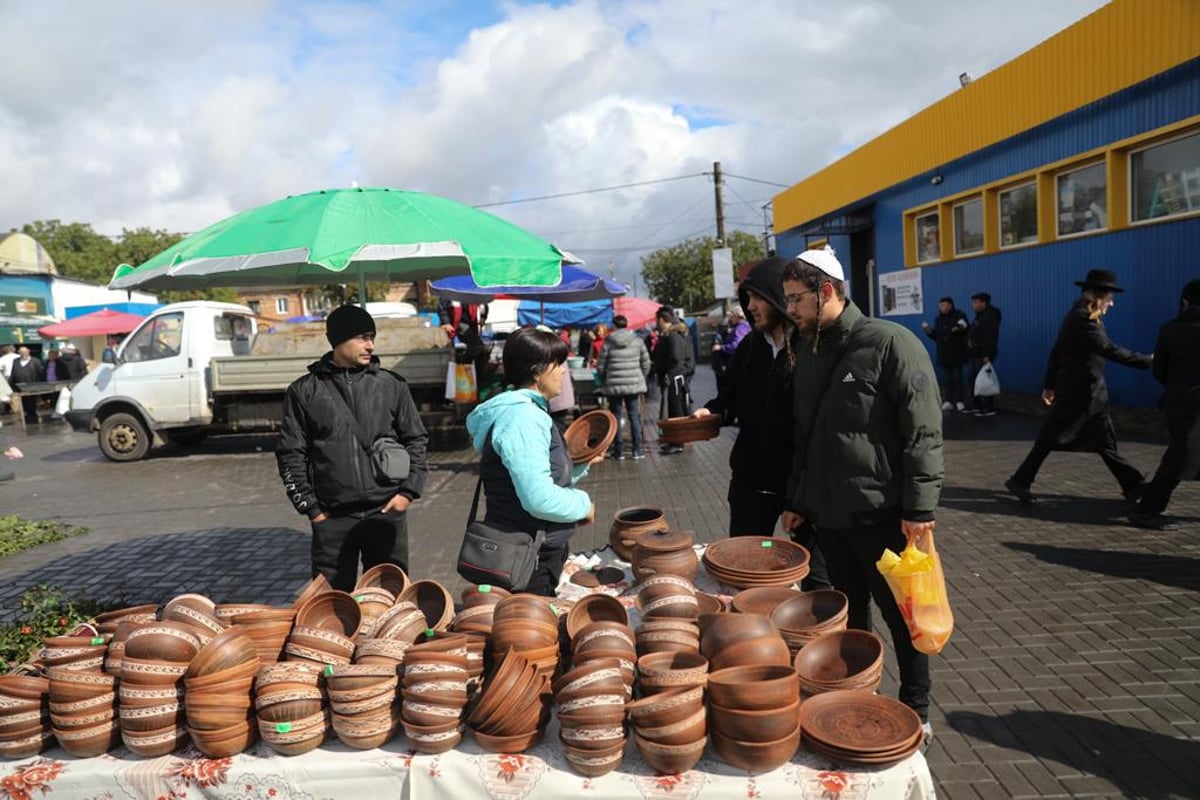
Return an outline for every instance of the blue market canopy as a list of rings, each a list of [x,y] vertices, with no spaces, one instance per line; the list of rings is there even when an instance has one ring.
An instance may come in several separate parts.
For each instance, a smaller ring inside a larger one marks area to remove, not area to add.
[[[466,303],[486,303],[498,297],[508,297],[546,303],[566,303],[610,299],[625,295],[628,290],[624,285],[601,277],[576,266],[564,263],[562,267],[562,279],[557,285],[536,287],[516,285],[490,287],[486,288],[478,286],[470,275],[455,276],[433,281],[430,286],[434,293],[444,299]]]

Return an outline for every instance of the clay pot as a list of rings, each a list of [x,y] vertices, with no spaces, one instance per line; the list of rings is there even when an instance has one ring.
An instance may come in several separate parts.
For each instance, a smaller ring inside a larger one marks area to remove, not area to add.
[[[618,510],[614,515],[609,534],[609,543],[618,557],[625,561],[631,561],[636,543],[643,535],[656,531],[664,531],[669,529],[662,508],[635,506]]]
[[[635,578],[640,581],[655,575],[666,574],[678,575],[694,582],[699,566],[699,562],[693,549],[694,537],[689,531],[655,531],[641,536],[636,543],[632,557],[632,570]]]

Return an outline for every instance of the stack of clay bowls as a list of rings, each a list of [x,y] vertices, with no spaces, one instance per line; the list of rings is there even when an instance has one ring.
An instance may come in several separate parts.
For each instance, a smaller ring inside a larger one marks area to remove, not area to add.
[[[632,552],[632,570],[634,579],[640,582],[655,575],[671,574],[683,577],[693,582],[698,572],[699,564],[694,548],[695,538],[690,532],[682,530],[656,530],[640,536],[637,540]]]
[[[129,630],[124,645],[118,689],[120,726],[123,740],[128,749],[142,757],[157,757],[171,752],[183,743],[186,736],[184,706],[184,678],[194,657],[200,652],[202,642],[212,638],[207,628],[175,620],[139,624]],[[191,618],[178,613],[176,617]]]
[[[728,668],[709,673],[708,684],[710,733],[716,755],[729,765],[752,772],[764,772],[777,768],[790,760],[798,749],[800,740],[800,701],[798,677],[791,666],[755,665]]]
[[[120,743],[120,729],[116,717],[116,677],[100,671],[83,671],[52,667],[48,669],[49,684],[48,691],[51,726],[55,737],[66,751],[78,757],[92,757],[106,752]]]
[[[920,748],[924,739],[921,720],[915,711],[897,700],[865,692],[843,690],[823,693],[804,701],[801,714],[805,749],[841,764],[881,767],[901,761]]]
[[[609,544],[620,559],[630,563],[632,559],[634,546],[643,535],[656,531],[665,531],[670,529],[665,519],[664,511],[660,508],[638,506],[620,509],[614,515],[609,534]]]
[[[511,596],[510,592],[498,587],[485,584],[465,588],[461,594],[462,608],[453,619],[449,627],[450,631],[466,635],[468,640],[468,672],[473,683],[477,683],[485,670],[487,663],[485,656],[492,629],[495,606],[504,598]]]
[[[700,619],[701,634],[700,651],[709,661],[710,669],[714,671],[734,666],[757,664],[772,664],[790,666],[792,658],[790,651],[775,626],[768,618],[754,614],[722,613],[710,615],[703,615]]]
[[[103,669],[110,634],[92,636],[61,636],[45,638],[37,660],[45,667],[60,667],[77,670],[96,671]]]
[[[882,676],[884,647],[879,637],[872,632],[852,629],[827,633],[806,644],[795,656],[794,665],[799,677],[801,692],[809,696],[832,691],[851,690],[872,692],[879,687]]]
[[[654,770],[663,774],[678,774],[691,769],[702,757],[707,740],[707,727],[703,684],[694,686],[666,689],[628,704],[627,711],[632,724],[634,741],[645,762]]]
[[[344,664],[328,666],[324,672],[334,733],[343,744],[356,749],[371,749],[379,747],[393,737],[398,729],[399,719],[397,704],[398,675],[395,666],[381,664]]]
[[[589,777],[605,774],[621,765],[626,740],[624,723],[627,689],[618,658],[595,660],[566,672],[553,682],[554,700],[557,706],[561,740],[565,757],[575,771]]]
[[[493,613],[493,624],[490,642],[492,660],[496,662],[511,649],[515,650],[531,662],[540,674],[548,677],[553,675],[558,666],[559,648],[559,620],[557,612],[548,598],[522,593],[502,599],[495,607]]]
[[[421,753],[436,754],[451,749],[461,741],[462,731],[461,718],[468,699],[467,640],[465,635],[442,633],[430,629],[405,653],[405,659],[400,720],[406,736],[414,749]]]
[[[322,673],[314,664],[284,662],[261,666],[255,682],[255,704],[259,733],[264,742],[281,755],[298,755],[312,750],[321,745],[328,733],[329,721],[325,694],[322,688]],[[344,666],[335,669],[348,669]]]
[[[709,667],[708,659],[698,652],[678,651],[652,653],[639,657],[637,662],[638,685],[641,696],[648,696],[672,689],[705,686]]]
[[[336,590],[331,590],[313,596],[299,608],[285,647],[286,660],[291,661],[301,661],[323,666],[327,664],[349,664],[355,650],[354,638],[361,624],[361,614],[358,603],[350,594]]]
[[[176,622],[190,626],[202,644],[225,630],[225,624],[216,617],[216,604],[204,595],[188,593],[175,597],[162,608],[161,620]]]
[[[771,618],[793,653],[823,634],[846,630],[848,614],[848,600],[842,592],[832,589],[801,593],[797,596],[779,604],[771,614]]]
[[[279,608],[267,606],[256,610],[248,610],[248,606],[240,606],[241,613],[232,614],[227,617],[231,627],[235,627],[249,637],[254,643],[263,664],[272,664],[285,659],[285,647],[294,622],[297,611],[295,607]],[[216,611],[221,614],[221,606]]]
[[[49,711],[49,681],[44,677],[10,674],[0,676],[0,757],[13,758],[22,758],[38,754],[44,749],[52,735]]]
[[[399,601],[375,620],[370,636],[360,636],[355,644],[354,663],[361,664],[389,665],[398,670],[403,663],[405,653],[428,628],[424,614],[411,602]]]
[[[233,623],[233,619],[238,616],[265,611],[275,610],[275,607],[266,604],[248,603],[224,603],[215,605],[214,616],[227,630]]]
[[[794,588],[781,586],[770,586],[745,589],[734,595],[731,601],[731,610],[740,613],[751,613],[769,617],[780,604],[801,595],[800,591]]]
[[[695,619],[659,617],[641,620],[636,629],[636,650],[638,656],[659,652],[698,652],[700,645],[700,629]]]
[[[643,620],[665,618],[695,620],[699,614],[699,607],[694,586],[689,579],[676,575],[665,574],[648,577],[640,582],[636,598],[636,606]]]
[[[454,599],[452,594],[439,582],[432,580],[419,580],[409,584],[398,596],[397,602],[409,602],[416,606],[425,616],[426,628],[441,631],[446,630],[455,616]]]
[[[258,728],[252,703],[252,688],[261,664],[254,642],[234,626],[206,643],[191,661],[185,677],[188,731],[196,748],[208,758],[226,758],[243,751],[257,740]]]
[[[153,622],[157,620],[157,604],[146,604],[145,605],[133,606],[106,612],[98,615],[91,621],[98,635],[106,635],[115,636],[118,625],[122,622],[129,622],[140,623]]]
[[[540,673],[534,664],[513,648],[498,659],[495,670],[479,694],[467,717],[467,722],[477,743],[486,751],[498,753],[521,753],[533,746],[541,739],[550,716],[550,690],[548,679]]]
[[[588,622],[581,627],[574,626],[568,613],[568,629],[573,631],[570,637],[573,667],[580,667],[601,659],[617,659],[626,688],[627,697],[631,697],[635,678],[636,644],[635,634],[629,626],[616,619],[600,619]],[[593,611],[599,610],[593,606]]]
[[[808,575],[810,554],[805,548],[789,540],[758,536],[738,536],[712,543],[706,547],[702,559],[709,574],[722,583],[741,589],[768,586],[792,586]]]
[[[371,636],[376,619],[395,604],[396,600],[409,585],[408,575],[398,566],[387,562],[368,569],[359,579],[352,593],[360,605],[361,621],[358,636]]]

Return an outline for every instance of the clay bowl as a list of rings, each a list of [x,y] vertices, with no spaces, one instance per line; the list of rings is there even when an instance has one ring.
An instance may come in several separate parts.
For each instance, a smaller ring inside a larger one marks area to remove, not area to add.
[[[525,620],[508,620],[494,624],[489,645],[493,652],[504,652],[511,647],[522,651],[539,649],[553,646],[557,648],[558,640],[557,628],[542,623]]]
[[[339,633],[323,628],[298,625],[294,626],[287,639],[287,643],[293,643],[303,647],[328,653],[348,659],[353,655],[355,648],[355,641]]]
[[[720,414],[712,414],[702,417],[673,417],[658,421],[658,435],[659,441],[670,444],[684,444],[694,442],[711,440],[719,435],[722,419]]]
[[[355,590],[354,595],[359,604],[361,618],[360,627],[356,634],[357,638],[372,635],[379,617],[394,605],[395,597],[389,592],[380,588],[365,588]]]
[[[368,639],[357,642],[355,652],[354,660],[356,664],[390,666],[394,669],[403,663],[404,654],[411,647],[411,643],[382,639]]]
[[[672,630],[659,630],[645,631],[639,626],[636,642],[636,652],[639,657],[653,653],[664,652],[698,652],[700,640],[694,633]]]
[[[774,585],[789,586],[807,575],[810,555],[806,549],[790,540],[759,536],[738,536],[716,542],[707,546],[702,558],[710,574],[722,582],[740,588]]]
[[[519,593],[503,599],[496,605],[493,617],[493,625],[513,619],[523,619],[542,623],[553,626],[557,632],[558,620],[558,614],[549,598],[525,593]]]
[[[69,731],[55,731],[55,737],[64,750],[77,758],[89,758],[104,754],[121,744],[121,734],[119,726],[116,721],[110,720],[90,727]]]
[[[739,708],[748,710],[784,708],[799,698],[798,675],[791,666],[775,665],[750,665],[709,672],[707,687],[710,702],[725,708]]]
[[[128,655],[136,658],[157,659],[188,663],[198,652],[201,646],[200,640],[193,633],[193,626],[181,623],[167,621],[138,627],[128,633],[122,657]]]
[[[578,600],[567,614],[566,623],[567,634],[573,642],[577,635],[584,627],[599,622],[614,622],[628,626],[629,620],[627,611],[617,598],[603,593],[591,593]]]
[[[256,653],[252,659],[221,670],[194,677],[184,676],[184,682],[186,689],[190,692],[200,691],[217,692],[250,692],[256,675],[261,665]]]
[[[142,659],[127,656],[122,658],[120,681],[122,686],[126,684],[143,685],[172,685],[181,682],[189,667],[185,663],[158,660]]]
[[[377,618],[371,636],[377,639],[388,639],[396,641],[413,642],[419,634],[424,632],[428,627],[423,613],[413,604],[407,601],[398,601],[392,608],[387,610]]]
[[[483,605],[493,606],[499,603],[502,599],[512,596],[512,593],[505,589],[487,584],[482,584],[475,586],[469,586],[461,592],[462,608],[470,608]]]
[[[668,775],[677,775],[692,769],[699,761],[703,755],[708,738],[702,737],[695,741],[677,745],[669,745],[647,740],[635,730],[633,738],[642,758],[650,768],[661,774]]]
[[[583,750],[564,744],[562,748],[564,756],[574,771],[586,777],[599,777],[612,771],[621,765],[624,757],[625,743],[623,740],[620,744],[604,750],[596,751]]]
[[[481,748],[488,752],[502,754],[516,754],[523,753],[540,742],[544,734],[544,729],[536,728],[531,731],[511,736],[500,736],[484,733],[478,730],[473,730],[472,735]]]
[[[49,719],[51,728],[56,731],[66,731],[89,727],[116,719],[116,712],[111,702],[106,707],[96,708],[68,713],[50,712]],[[26,724],[36,723],[37,727],[45,728],[45,717],[38,711],[31,714],[24,714],[7,717],[10,723],[24,717],[32,717],[26,720]],[[4,735],[10,735],[13,731],[3,730]]]
[[[293,722],[307,718],[322,711],[324,707],[319,691],[313,689],[308,697],[297,697],[288,700],[286,695],[277,695],[265,698],[260,697],[255,702],[260,705],[256,710],[257,718],[265,722],[275,723],[282,722]],[[189,705],[189,713],[193,709]]]
[[[438,754],[452,749],[461,741],[462,735],[461,725],[457,722],[434,726],[422,726],[409,723],[403,723],[405,736],[415,751],[425,754]]]
[[[749,613],[764,616],[769,618],[775,609],[783,602],[800,596],[801,592],[788,587],[778,586],[768,586],[745,589],[734,595],[731,601],[732,610],[739,613]]]
[[[183,702],[185,691],[182,685],[169,684],[165,685],[138,685],[122,682],[119,686],[118,694],[119,704],[121,708],[145,707],[170,703]]]
[[[243,615],[276,610],[276,607],[266,604],[239,603],[216,604],[213,614],[219,621],[227,627],[232,624],[234,618]]]
[[[197,628],[210,634],[217,634],[224,630],[224,625],[215,616],[215,603],[205,596],[197,594],[183,594],[174,598],[163,607],[161,616],[163,621],[169,621],[180,622]]]
[[[637,733],[647,740],[668,745],[684,745],[705,737],[707,730],[708,712],[702,705],[684,718],[660,725],[639,725],[635,727]]]
[[[213,638],[200,649],[189,665],[186,674],[187,678],[197,678],[224,672],[235,667],[249,663],[253,664],[252,674],[256,673],[260,664],[257,649],[253,640],[236,627],[231,627]],[[127,652],[124,660],[129,660]]]
[[[397,671],[394,666],[382,665],[374,665],[356,664],[354,665],[334,665],[324,673],[325,683],[330,690],[337,691],[353,691],[382,686],[398,679]]]
[[[844,620],[848,614],[848,598],[841,592],[832,588],[801,593],[776,607],[772,613],[771,618],[780,629],[795,632],[813,632],[826,628],[831,628]]]
[[[642,582],[636,596],[636,606],[643,618],[676,617],[691,619],[697,619],[699,612],[699,607],[693,587],[666,582]]]
[[[25,739],[45,730],[51,724],[58,724],[58,716],[54,714],[47,715],[45,711],[38,708],[29,710],[11,711],[6,710],[0,718],[0,741],[15,741]],[[79,718],[83,718],[85,714],[80,714]]]
[[[560,676],[552,682],[552,690],[556,697],[561,693],[576,691],[595,684],[608,678],[616,678],[623,683],[620,662],[616,659],[599,659],[577,667]]]
[[[569,721],[565,723],[560,716],[560,741],[567,746],[587,751],[603,751],[624,743],[625,739],[625,728],[621,722],[604,722],[575,724]]]
[[[546,678],[538,673],[535,666],[531,665],[518,682],[518,686],[508,697],[504,698],[488,718],[482,721],[476,728],[486,733],[501,736],[515,736],[544,726],[543,718],[548,719],[550,702]]]
[[[727,738],[715,728],[709,733],[714,751],[720,760],[732,766],[753,773],[766,772],[777,768],[790,761],[798,749],[800,740],[800,727],[798,723],[794,730],[784,737],[777,740],[766,742],[752,742]]]
[[[115,676],[103,673],[80,671],[51,666],[47,671],[47,696],[50,702],[72,702],[88,700],[99,695],[110,694],[115,691],[116,683]]]
[[[225,705],[220,702],[227,695],[212,695],[213,702],[197,704],[192,696],[188,696],[186,706],[187,724],[190,730],[214,731],[237,724],[254,721],[256,712],[250,708],[240,708],[231,703]],[[319,703],[314,711],[320,709]]]
[[[702,686],[706,683],[709,663],[707,659],[698,653],[680,652],[662,652],[645,655],[638,659],[637,664],[640,685],[646,694],[653,694],[669,688],[692,686]]]
[[[596,409],[583,414],[571,423],[563,433],[563,440],[574,464],[585,464],[605,452],[614,440],[619,428],[618,421],[612,413],[604,409]]]
[[[884,649],[882,640],[871,631],[847,630],[823,634],[807,644],[796,655],[794,663],[803,689],[809,694],[840,689],[869,689],[878,684],[882,673],[883,653]]]
[[[405,697],[402,707],[402,720],[414,724],[432,726],[460,720],[465,701],[456,705],[428,702],[420,697]]]
[[[743,641],[767,637],[779,638],[778,631],[774,624],[766,617],[753,614],[724,613],[713,615],[705,615],[699,619],[701,631],[700,642],[700,651],[712,661],[714,656],[733,644]]]
[[[129,708],[123,707],[119,709],[120,727],[124,733],[144,733],[168,727],[172,728],[183,723],[185,717],[184,704],[176,702],[141,708]]]
[[[293,601],[292,606],[297,609],[301,608],[308,600],[317,595],[334,589],[327,579],[322,574],[318,573],[300,589]]]
[[[109,692],[85,699],[76,701],[51,701],[48,705],[51,714],[64,714],[87,713],[115,708],[117,700],[116,692]],[[40,712],[37,708],[21,710],[6,709],[5,714],[18,715],[31,712]],[[0,716],[0,719],[12,719],[12,716]],[[4,725],[0,721],[0,726]]]
[[[124,608],[102,613],[95,616],[92,621],[94,625],[100,633],[108,633],[115,634],[118,624],[124,621],[137,622],[156,622],[158,608],[157,604],[144,604]]]
[[[319,685],[322,671],[311,665],[285,662],[274,664],[262,665],[256,677],[256,687],[259,692],[269,691],[269,687],[282,683],[315,687]]]
[[[449,627],[450,631],[461,632],[477,632],[485,635],[491,632],[493,624],[493,617],[494,607],[490,605],[477,605],[464,608],[456,614]]]
[[[314,596],[298,609],[295,621],[295,626],[325,629],[346,638],[353,638],[361,625],[361,612],[354,597],[347,593],[336,590],[331,590]]]
[[[366,570],[360,577],[355,587],[355,593],[366,588],[378,588],[386,590],[394,597],[399,597],[410,583],[409,577],[402,568],[395,564],[383,563]]]
[[[256,724],[246,721],[215,730],[202,731],[189,728],[189,733],[194,744],[200,752],[209,758],[228,758],[245,751],[258,740],[258,729]]]
[[[30,757],[41,753],[50,741],[52,734],[49,730],[39,730],[38,732],[22,739],[9,741],[0,741],[0,758],[18,759]]]
[[[641,536],[652,531],[669,529],[663,509],[654,507],[636,506],[619,509],[614,515],[609,535],[609,543],[618,557],[627,562],[631,561],[634,547]]]
[[[710,669],[717,670],[744,665],[769,664],[791,666],[792,654],[786,642],[777,634],[740,640],[719,649],[710,660]]]
[[[698,614],[713,614],[722,612],[726,610],[726,604],[717,596],[712,594],[701,592],[696,592],[695,596],[697,601],[698,610]]]
[[[417,640],[409,651],[410,655],[433,653],[448,653],[465,657],[468,649],[468,638],[465,634],[454,632],[427,629]]]
[[[628,651],[631,656],[637,643],[634,631],[626,624],[608,621],[601,621],[590,624],[578,629],[572,640],[572,652],[577,657],[581,655],[586,656],[590,652],[605,650]]]
[[[747,710],[737,708],[725,707],[710,703],[709,710],[713,730],[730,739],[751,742],[770,742],[786,737],[800,724],[799,713],[800,701],[798,697],[792,704],[778,708]]]
[[[454,617],[454,598],[443,585],[434,580],[418,580],[409,585],[398,598],[398,602],[411,602],[424,614],[427,629],[444,630]]]

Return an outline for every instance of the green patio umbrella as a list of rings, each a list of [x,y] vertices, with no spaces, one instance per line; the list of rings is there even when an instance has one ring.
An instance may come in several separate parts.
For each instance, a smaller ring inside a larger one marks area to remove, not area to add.
[[[339,283],[394,282],[470,273],[479,286],[523,285],[552,286],[560,283],[562,262],[578,263],[578,259],[511,223],[487,213],[435,195],[382,188],[353,188],[317,191],[290,197],[236,214],[182,240],[137,267],[120,264],[109,285],[112,289],[180,290],[227,286],[241,287]]]

